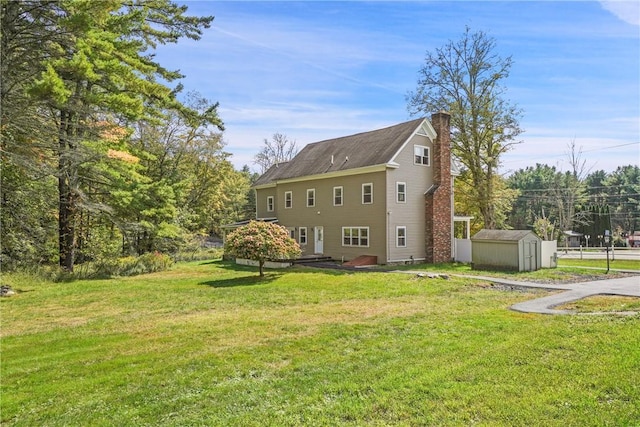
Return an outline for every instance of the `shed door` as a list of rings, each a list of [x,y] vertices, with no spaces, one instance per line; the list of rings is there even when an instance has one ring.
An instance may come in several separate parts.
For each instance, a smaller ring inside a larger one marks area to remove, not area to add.
[[[534,271],[538,270],[537,249],[537,241],[533,241],[524,242],[524,271]]]

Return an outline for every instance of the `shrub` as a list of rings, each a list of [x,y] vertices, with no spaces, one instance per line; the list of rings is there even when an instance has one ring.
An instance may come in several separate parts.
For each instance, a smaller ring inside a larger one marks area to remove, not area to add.
[[[203,260],[218,259],[222,258],[223,252],[223,248],[201,248],[194,251],[180,251],[172,255],[172,259],[176,262],[183,261],[198,261]]]
[[[275,260],[295,258],[300,255],[301,251],[297,242],[290,237],[287,229],[276,224],[258,221],[252,221],[248,224],[238,228],[227,236],[225,247],[225,253],[237,257],[257,261],[259,262],[259,272],[260,276],[264,276],[264,262],[268,260]]]

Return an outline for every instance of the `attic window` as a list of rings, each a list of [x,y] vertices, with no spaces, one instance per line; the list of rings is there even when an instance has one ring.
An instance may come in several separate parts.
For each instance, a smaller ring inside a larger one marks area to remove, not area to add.
[[[418,145],[414,145],[414,164],[419,165],[423,165],[430,166],[430,149],[427,147]]]

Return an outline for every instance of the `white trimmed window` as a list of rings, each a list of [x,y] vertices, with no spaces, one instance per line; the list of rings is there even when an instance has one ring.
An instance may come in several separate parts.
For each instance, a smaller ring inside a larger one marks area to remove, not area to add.
[[[406,183],[404,182],[396,182],[396,199],[397,203],[406,203]]]
[[[292,208],[292,192],[290,191],[288,191],[284,193],[285,208]]]
[[[300,227],[299,230],[299,244],[302,245],[306,245],[307,243],[307,227]]]
[[[430,164],[430,151],[429,147],[422,146],[418,145],[414,145],[414,164],[420,165],[424,165],[429,166]]]
[[[336,206],[342,206],[343,204],[343,187],[341,186],[336,186],[338,187],[333,187],[333,205]]]
[[[307,189],[307,207],[314,207],[315,205],[315,189]]]
[[[343,246],[369,247],[369,227],[342,227],[342,236]]]
[[[362,204],[372,204],[373,202],[373,184],[371,183],[364,183],[366,184],[362,184]]]
[[[273,212],[274,210],[274,196],[268,196],[267,199],[267,211],[269,212]]]
[[[396,229],[396,247],[406,247],[407,239],[407,237],[406,226],[397,226]]]
[[[289,230],[290,238],[295,240],[295,228],[291,227],[287,227],[288,232]]]

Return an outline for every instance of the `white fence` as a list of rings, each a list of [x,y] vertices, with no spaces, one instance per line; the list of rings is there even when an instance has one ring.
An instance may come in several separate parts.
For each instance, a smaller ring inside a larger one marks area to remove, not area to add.
[[[457,237],[454,241],[455,246],[454,250],[455,256],[454,258],[456,262],[468,263],[472,262],[472,245],[470,239],[457,239]]]
[[[607,255],[606,247],[562,247],[558,248],[558,256],[561,258],[584,259],[606,259]],[[611,247],[609,250],[609,258],[612,260],[619,259],[639,261],[640,263],[640,249],[629,247]]]
[[[541,252],[541,268],[556,268],[558,256],[557,251],[557,241],[542,241]]]

